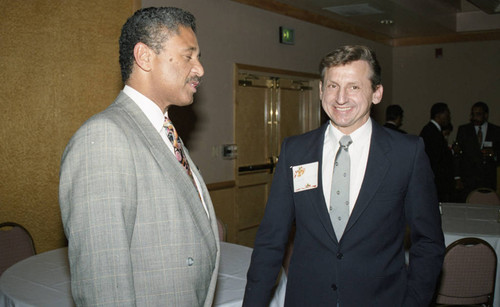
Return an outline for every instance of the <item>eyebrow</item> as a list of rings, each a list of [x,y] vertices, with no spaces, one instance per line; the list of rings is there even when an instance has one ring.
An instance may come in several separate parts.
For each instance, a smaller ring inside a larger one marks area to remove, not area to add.
[[[201,50],[197,49],[199,48],[193,47],[188,47],[183,50],[186,52],[198,52],[198,57],[201,57]]]
[[[359,81],[348,81],[346,84],[346,85],[361,84],[362,82],[358,80]],[[334,83],[340,85],[337,81],[331,80],[327,80],[323,83]]]

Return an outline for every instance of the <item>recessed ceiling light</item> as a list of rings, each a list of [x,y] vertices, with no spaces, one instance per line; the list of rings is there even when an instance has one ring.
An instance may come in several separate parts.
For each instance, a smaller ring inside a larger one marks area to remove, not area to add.
[[[366,15],[379,14],[384,13],[384,12],[372,6],[367,3],[362,4],[344,5],[328,7],[322,9],[327,10],[340,15],[343,16],[361,16]]]
[[[394,23],[394,21],[390,19],[383,19],[385,20],[381,20],[380,23],[386,25],[390,25]]]

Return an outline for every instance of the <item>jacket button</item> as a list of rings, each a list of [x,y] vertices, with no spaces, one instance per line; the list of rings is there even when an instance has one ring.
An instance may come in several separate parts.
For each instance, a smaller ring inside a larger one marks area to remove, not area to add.
[[[188,266],[192,266],[194,263],[194,259],[192,257],[188,257],[187,260],[187,264]]]
[[[338,259],[342,259],[343,258],[343,254],[339,252],[340,253],[336,253],[338,254],[336,255]]]
[[[337,288],[336,284],[332,284],[331,287],[335,292],[337,289]]]

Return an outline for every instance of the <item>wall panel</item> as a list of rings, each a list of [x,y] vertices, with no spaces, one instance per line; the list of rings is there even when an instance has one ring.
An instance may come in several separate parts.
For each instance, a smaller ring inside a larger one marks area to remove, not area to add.
[[[58,203],[59,164],[62,153],[70,137],[87,118],[108,106],[122,87],[118,61],[118,40],[121,28],[126,19],[140,4],[140,0],[88,0],[84,1],[42,0],[18,1],[0,0],[1,15],[0,25],[0,105],[2,110],[0,114],[0,221],[13,221],[24,225],[33,235],[38,253],[63,246],[65,242]]]

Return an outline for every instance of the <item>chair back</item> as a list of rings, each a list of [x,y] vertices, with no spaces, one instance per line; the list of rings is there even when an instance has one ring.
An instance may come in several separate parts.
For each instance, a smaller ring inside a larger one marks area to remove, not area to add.
[[[483,204],[500,205],[500,198],[498,194],[493,189],[487,188],[479,188],[470,192],[466,200],[467,203],[479,204]]]
[[[486,306],[492,306],[494,293],[497,264],[497,257],[494,249],[484,240],[477,238],[464,238],[454,242],[447,247],[445,255],[439,288],[438,289],[436,303],[439,304],[456,305],[479,304],[486,304]]]
[[[18,262],[24,259],[36,254],[34,244],[31,236],[27,230],[22,226],[16,223],[8,222],[0,223],[0,276],[9,267]]]

